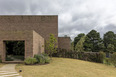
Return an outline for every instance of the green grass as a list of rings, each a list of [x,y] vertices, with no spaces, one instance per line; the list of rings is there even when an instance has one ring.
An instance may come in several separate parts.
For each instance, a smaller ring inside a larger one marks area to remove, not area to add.
[[[30,65],[18,65],[16,66],[17,72],[20,68],[22,71],[22,73],[19,73],[24,77],[116,77],[116,68],[115,68],[112,66],[108,66],[104,64],[95,63],[84,61],[74,59],[60,58],[53,58],[52,62],[50,64],[44,65],[36,65],[30,66],[32,65],[28,66]]]

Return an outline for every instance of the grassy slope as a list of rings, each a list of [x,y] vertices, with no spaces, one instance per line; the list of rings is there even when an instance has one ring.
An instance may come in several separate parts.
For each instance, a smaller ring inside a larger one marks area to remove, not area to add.
[[[50,64],[44,65],[27,66],[23,65],[17,65],[16,69],[18,70],[21,69],[24,71],[21,73],[19,74],[21,74],[25,77],[116,77],[116,68],[112,67],[113,66],[109,66],[102,64],[89,62],[78,60],[73,59],[59,58],[53,58],[53,60]]]

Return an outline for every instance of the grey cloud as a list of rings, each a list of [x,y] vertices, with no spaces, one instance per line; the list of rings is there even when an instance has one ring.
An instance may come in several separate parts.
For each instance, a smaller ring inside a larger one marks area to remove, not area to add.
[[[95,29],[99,31],[102,34],[110,30],[116,32],[116,13],[116,7],[115,9],[116,1],[114,0],[79,0],[44,0],[0,0],[0,15],[27,15],[25,14],[34,15],[59,15],[59,36],[70,35],[72,39],[80,33],[88,33],[90,30]]]

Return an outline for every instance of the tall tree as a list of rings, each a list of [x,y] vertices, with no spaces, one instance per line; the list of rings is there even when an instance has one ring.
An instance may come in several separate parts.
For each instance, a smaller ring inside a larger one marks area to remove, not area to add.
[[[97,52],[101,50],[100,49],[99,47],[101,46],[98,46],[102,44],[102,39],[100,37],[99,31],[98,33],[96,30],[91,30],[86,36],[84,44],[84,50],[87,51]]]
[[[75,41],[71,42],[71,49],[73,52],[74,48],[74,42]]]
[[[83,33],[81,33],[77,35],[78,36],[74,38],[74,50],[75,48],[75,47],[77,43],[81,38],[82,37],[86,35]]]
[[[113,52],[114,52],[114,45],[110,44],[109,43],[107,49],[108,53]]]
[[[114,51],[116,51],[116,34],[113,33],[115,32],[109,31],[104,34],[104,39],[103,37],[105,48],[106,50],[104,51],[108,51],[109,47],[108,49],[108,44],[110,48],[112,44],[113,46],[114,44]]]
[[[84,50],[83,44],[85,40],[85,37],[87,36],[84,36],[82,37],[81,38],[79,41],[79,43],[78,41],[75,47],[75,50],[79,52],[83,52]]]

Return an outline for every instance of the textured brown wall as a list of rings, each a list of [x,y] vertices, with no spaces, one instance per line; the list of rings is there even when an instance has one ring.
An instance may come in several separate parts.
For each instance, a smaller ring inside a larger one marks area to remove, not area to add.
[[[71,41],[70,37],[58,37],[58,44],[59,48],[64,49],[70,50],[71,48]]]
[[[48,39],[50,33],[53,33],[56,37],[57,40],[58,38],[58,16],[56,15],[46,15],[40,16],[42,15],[38,16],[40,15],[8,15],[2,16],[1,14],[0,19],[0,30],[33,30],[40,34],[45,40]]]
[[[33,32],[33,57],[36,53],[37,54],[44,52],[44,38],[39,35],[39,34],[34,31]]]
[[[4,63],[6,54],[5,50],[5,46],[4,41],[23,41],[21,40],[25,41],[25,58],[30,57],[34,56],[33,55],[33,31],[0,31],[0,54]]]

